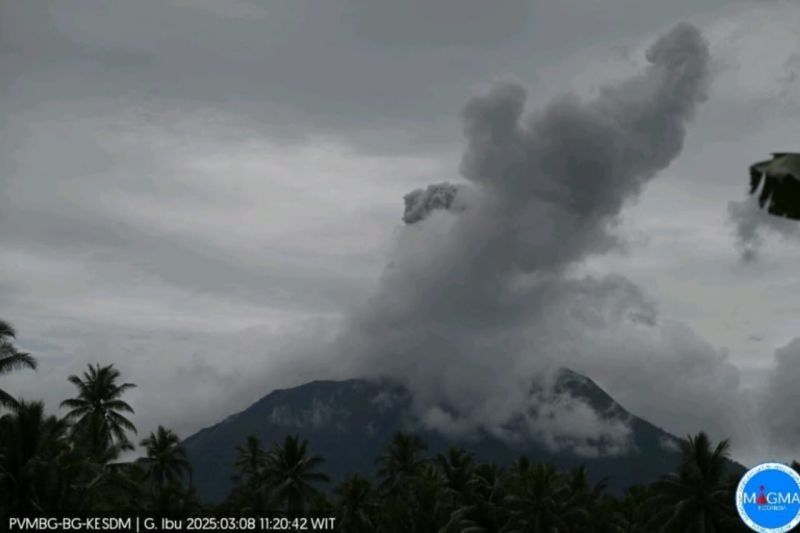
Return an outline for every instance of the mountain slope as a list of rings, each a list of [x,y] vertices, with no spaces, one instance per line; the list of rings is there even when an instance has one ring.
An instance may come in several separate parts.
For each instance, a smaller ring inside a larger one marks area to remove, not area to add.
[[[631,429],[632,445],[625,455],[598,457],[583,457],[567,452],[554,452],[533,439],[513,444],[486,433],[470,439],[451,439],[437,432],[416,428],[410,415],[410,395],[401,385],[387,381],[348,380],[344,381],[316,381],[290,389],[274,391],[243,411],[191,436],[184,441],[194,472],[193,481],[201,498],[212,503],[224,499],[231,487],[232,465],[235,459],[235,447],[242,444],[248,435],[255,434],[267,448],[288,434],[298,434],[309,441],[311,449],[325,458],[323,469],[336,481],[351,473],[369,476],[375,472],[375,460],[396,431],[412,429],[426,441],[431,455],[453,445],[463,446],[481,460],[509,464],[523,454],[535,461],[546,461],[566,468],[585,463],[593,480],[608,478],[610,490],[618,491],[632,484],[649,482],[674,468],[679,460],[676,437],[627,412],[590,379],[568,370],[561,370],[554,390],[582,400],[607,417],[627,421]]]

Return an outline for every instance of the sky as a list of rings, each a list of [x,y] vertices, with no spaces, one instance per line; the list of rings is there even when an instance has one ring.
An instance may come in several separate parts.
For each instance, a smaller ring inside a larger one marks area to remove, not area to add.
[[[185,436],[247,406],[268,392],[308,381],[380,372],[397,375],[412,385],[426,423],[458,432],[471,423],[492,424],[519,399],[507,388],[508,376],[557,362],[589,375],[629,410],[680,436],[706,428],[716,438],[732,437],[734,456],[747,463],[792,457],[800,424],[792,414],[800,368],[800,273],[800,230],[762,215],[747,196],[747,166],[774,151],[791,151],[800,107],[800,5],[787,1],[503,0],[487,5],[479,0],[305,0],[279,1],[239,0],[0,0],[0,136],[0,316],[17,326],[19,345],[39,358],[39,369],[1,377],[3,388],[26,398],[43,398],[52,410],[74,392],[65,378],[92,363],[112,363],[137,386],[129,395],[141,435],[162,424]],[[410,191],[443,182],[456,183],[465,207],[405,225],[403,197]],[[544,172],[585,202],[567,214],[532,215],[545,192],[528,187]],[[625,147],[634,162],[565,168],[559,162],[595,149],[598,138],[612,151]],[[484,137],[538,155],[522,163],[513,149],[493,151],[482,144]],[[464,400],[465,420],[452,420],[439,406]],[[491,283],[528,285],[497,301]],[[567,432],[588,421],[563,412]],[[621,123],[619,137],[605,136],[606,119]],[[661,117],[667,115],[640,131],[634,116]],[[537,240],[547,226],[558,239]],[[661,41],[660,59],[650,52]]]

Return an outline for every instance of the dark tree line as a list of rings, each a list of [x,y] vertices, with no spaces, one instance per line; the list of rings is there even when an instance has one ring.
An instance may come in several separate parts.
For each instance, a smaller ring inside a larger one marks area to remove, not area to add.
[[[135,384],[123,382],[114,366],[90,365],[82,376],[67,376],[76,389],[75,396],[61,402],[67,413],[63,417],[47,414],[43,403],[14,398],[0,388],[0,520],[5,524],[9,516],[52,515],[62,513],[134,513],[177,516],[336,516],[336,530],[351,533],[510,533],[514,532],[561,533],[717,533],[745,531],[733,505],[737,478],[726,471],[729,442],[712,443],[703,432],[682,441],[682,463],[674,472],[646,486],[634,486],[618,497],[608,492],[604,483],[591,484],[585,467],[566,471],[522,457],[506,468],[478,461],[464,449],[454,448],[432,456],[419,436],[398,432],[376,460],[372,478],[352,475],[334,484],[324,473],[324,459],[309,449],[308,442],[291,434],[268,449],[253,435],[236,448],[237,457],[232,467],[235,483],[226,501],[213,507],[199,501],[191,485],[191,467],[177,434],[162,426],[140,441],[146,456],[135,461],[121,462],[123,452],[132,450],[136,429],[127,416],[134,412],[123,396]],[[14,328],[0,320],[0,376],[14,370],[36,367],[35,359],[14,347]]]
[[[608,493],[604,482],[592,484],[584,467],[563,471],[547,464],[533,463],[523,456],[508,468],[478,461],[464,449],[454,448],[432,456],[426,455],[426,445],[415,434],[399,433],[386,445],[385,453],[377,459],[374,480],[354,474],[327,490],[321,489],[329,481],[320,469],[322,458],[306,450],[306,442],[291,435],[267,452],[252,435],[237,451],[235,486],[225,503],[215,510],[222,515],[241,514],[287,513],[291,518],[311,512],[337,517],[337,530],[353,533],[380,532],[457,533],[563,533],[651,533],[656,532],[703,533],[748,531],[742,524],[733,505],[738,477],[726,473],[727,440],[714,445],[703,432],[682,442],[683,460],[678,470],[649,485],[630,487],[620,498]]]
[[[68,410],[64,417],[47,414],[43,402],[17,399],[0,388],[0,524],[5,527],[9,516],[20,516],[130,512],[161,514],[201,512],[201,506],[190,485],[185,482],[191,468],[176,433],[162,427],[139,442],[147,454],[144,458],[131,462],[120,462],[121,453],[135,449],[131,439],[136,433],[135,425],[126,417],[135,411],[122,397],[134,384],[121,382],[119,371],[112,366],[97,365],[90,365],[82,376],[73,375],[66,377],[76,388],[76,396],[64,400],[60,406]],[[23,368],[37,368],[35,359],[14,346],[15,330],[0,319],[0,375]]]

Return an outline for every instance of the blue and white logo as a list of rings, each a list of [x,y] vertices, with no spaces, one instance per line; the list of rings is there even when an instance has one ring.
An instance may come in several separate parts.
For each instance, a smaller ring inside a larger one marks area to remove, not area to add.
[[[755,531],[761,533],[781,533],[788,532],[800,523],[800,475],[788,466],[778,463],[764,463],[749,470],[740,480],[736,494],[736,503],[738,512],[745,524]]]

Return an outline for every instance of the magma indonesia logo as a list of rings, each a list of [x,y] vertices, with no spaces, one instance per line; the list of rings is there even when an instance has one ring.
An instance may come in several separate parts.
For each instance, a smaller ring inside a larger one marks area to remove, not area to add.
[[[788,532],[800,523],[800,475],[788,466],[778,463],[764,463],[751,469],[744,475],[739,483],[736,494],[736,503],[738,512],[745,524],[753,530],[762,533],[781,533]]]

